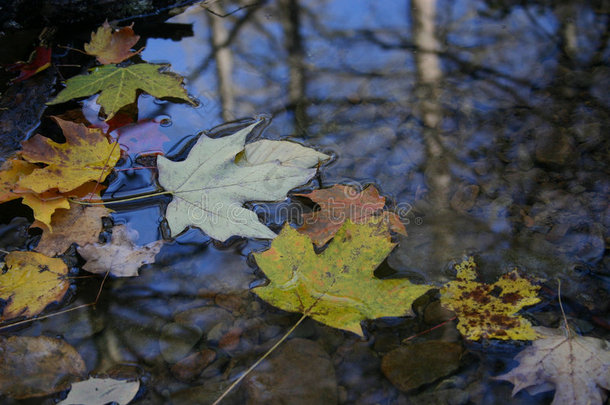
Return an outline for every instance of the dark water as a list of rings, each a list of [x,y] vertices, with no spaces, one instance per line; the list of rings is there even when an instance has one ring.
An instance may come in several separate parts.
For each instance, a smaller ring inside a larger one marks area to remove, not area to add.
[[[467,254],[475,254],[483,281],[490,282],[516,266],[528,275],[544,280],[542,303],[523,312],[536,326],[561,327],[556,287],[561,279],[563,303],[572,326],[587,335],[608,339],[610,264],[607,248],[610,222],[607,127],[609,122],[608,8],[600,2],[529,2],[523,6],[501,1],[422,1],[423,8],[410,1],[285,1],[253,3],[242,9],[235,3],[215,3],[217,13],[237,11],[221,19],[198,5],[169,20],[174,24],[192,24],[194,36],[178,40],[146,38],[143,60],[170,63],[172,70],[184,76],[189,93],[201,103],[198,107],[139,97],[139,118],[170,120],[158,130],[168,138],[161,148],[170,156],[180,157],[195,135],[229,121],[270,113],[272,119],[263,137],[295,140],[335,156],[306,189],[340,183],[364,186],[373,182],[403,216],[409,233],[378,271],[439,286],[455,277],[450,266]],[[32,323],[17,334],[61,336],[77,348],[92,372],[141,378],[143,388],[134,404],[209,404],[298,320],[300,315],[282,312],[257,299],[248,289],[265,279],[249,254],[266,248],[270,242],[234,238],[220,244],[193,228],[164,245],[154,264],[140,268],[140,277],[108,281],[97,306]],[[222,403],[361,404],[544,404],[552,401],[552,393],[530,396],[524,392],[511,399],[511,384],[490,380],[516,364],[510,359],[527,344],[515,342],[462,343],[466,349],[458,370],[414,391],[402,393],[380,372],[381,357],[401,345],[401,340],[439,324],[433,300],[416,304],[417,317],[365,322],[366,339],[307,320],[298,328],[284,350]],[[138,231],[140,245],[162,238],[165,198],[115,207],[114,223],[126,223]],[[158,190],[154,172],[149,170],[120,171],[107,190],[107,196],[119,197]],[[287,208],[305,209],[298,200],[253,207],[275,231],[287,220],[296,220]],[[415,339],[462,342],[453,322]],[[87,280],[77,284],[73,305],[92,301],[100,281]],[[209,364],[195,371],[183,359],[198,352],[208,356]],[[121,168],[140,164],[134,155]],[[230,132],[225,126],[212,134]]]

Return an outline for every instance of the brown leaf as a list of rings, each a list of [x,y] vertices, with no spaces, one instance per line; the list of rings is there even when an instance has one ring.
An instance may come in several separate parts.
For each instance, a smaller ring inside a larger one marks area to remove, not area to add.
[[[326,189],[315,190],[309,193],[302,193],[294,195],[306,197],[315,202],[320,207],[319,211],[303,214],[304,224],[297,230],[311,237],[315,244],[319,246],[326,244],[337,232],[347,218],[356,223],[364,223],[368,218],[378,215],[385,205],[385,197],[381,197],[375,187],[369,184],[361,193],[354,187],[346,185],[335,185]],[[389,230],[406,235],[406,231],[398,216],[394,213],[385,211],[381,214],[388,225]]]
[[[107,244],[94,243],[78,247],[78,252],[87,262],[82,268],[92,273],[103,274],[109,271],[113,275],[119,277],[129,277],[138,276],[138,270],[142,265],[154,262],[155,255],[159,252],[163,244],[163,241],[156,241],[140,247],[133,242],[139,236],[135,230],[129,230],[124,224],[113,227],[113,231],[111,243]]]
[[[133,28],[133,24],[127,27],[123,27],[116,31],[111,28],[106,20],[103,25],[98,28],[97,32],[91,34],[91,42],[84,44],[84,48],[87,54],[97,57],[97,60],[102,64],[116,64],[135,55],[141,51],[133,52],[130,50],[138,41],[141,36],[135,35]]]
[[[86,367],[84,361],[75,349],[65,341],[44,336],[32,337],[26,337],[12,336],[7,338],[0,336],[0,394],[19,399],[43,396],[70,388],[70,383],[84,378],[86,374]]]
[[[603,390],[610,390],[610,351],[608,342],[597,338],[576,336],[568,337],[559,330],[544,328],[535,328],[537,332],[548,337],[533,342],[533,344],[518,354],[514,359],[520,362],[519,366],[507,373],[494,378],[514,383],[513,396],[525,387],[532,395],[555,389],[555,394],[552,405],[575,405],[579,404],[600,405],[604,402],[607,396]]]
[[[110,211],[105,206],[86,206],[74,204],[70,204],[70,210],[59,210],[52,216],[53,232],[44,231],[41,239],[35,250],[50,256],[61,254],[73,243],[83,246],[83,245],[96,242],[102,229],[102,223],[101,218],[110,215]],[[44,228],[40,223],[34,222],[33,226]]]

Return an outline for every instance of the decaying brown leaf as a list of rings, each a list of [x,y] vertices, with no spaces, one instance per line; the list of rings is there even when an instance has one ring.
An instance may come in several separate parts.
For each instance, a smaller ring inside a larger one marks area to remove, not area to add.
[[[52,216],[53,229],[53,233],[44,230],[41,239],[35,250],[50,256],[61,254],[73,243],[83,246],[83,245],[96,242],[102,229],[102,222],[101,218],[110,215],[110,211],[103,206],[86,206],[74,204],[70,204],[70,209],[66,210],[59,210]],[[44,228],[42,224],[34,222],[33,226]]]
[[[103,274],[109,271],[113,275],[119,277],[129,277],[138,276],[138,270],[142,265],[154,262],[155,255],[159,252],[163,244],[163,241],[156,241],[143,246],[137,246],[134,242],[138,236],[137,231],[129,229],[124,225],[118,225],[113,228],[111,243],[106,244],[94,243],[78,247],[78,252],[87,262],[82,268],[92,273]]]
[[[0,395],[5,395],[16,399],[20,399],[43,396],[67,389],[71,382],[84,378],[86,374],[86,366],[78,352],[70,345],[62,340],[44,336],[32,337],[24,337],[16,336],[6,337],[0,336]]]

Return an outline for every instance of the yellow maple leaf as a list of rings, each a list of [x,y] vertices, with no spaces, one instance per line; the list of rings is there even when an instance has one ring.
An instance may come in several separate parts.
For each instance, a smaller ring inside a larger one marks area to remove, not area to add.
[[[533,328],[530,322],[516,314],[522,307],[533,305],[540,301],[536,294],[540,287],[532,284],[529,280],[521,276],[516,269],[504,275],[494,284],[486,284],[475,281],[477,277],[476,265],[473,258],[469,258],[456,266],[457,280],[447,283],[441,289],[441,305],[455,312],[459,320],[458,329],[467,339],[476,340],[483,338],[492,338],[506,340],[533,340],[539,337]]]
[[[14,251],[8,254],[5,259],[7,268],[0,276],[0,299],[8,302],[0,316],[0,321],[22,316],[32,317],[43,311],[48,304],[62,299],[68,289],[70,283],[67,279],[68,269],[66,265],[62,260],[49,257],[39,253]]]
[[[21,176],[17,184],[20,188],[24,188],[39,193],[56,188],[61,192],[66,192],[74,189],[91,180],[103,181],[116,164],[120,156],[120,149],[114,144],[110,144],[99,129],[90,129],[83,125],[53,117],[61,128],[66,139],[65,143],[57,143],[48,138],[38,135],[22,143],[23,150],[18,153],[22,158],[31,163],[42,163],[47,165],[41,168],[35,168],[29,175]]]

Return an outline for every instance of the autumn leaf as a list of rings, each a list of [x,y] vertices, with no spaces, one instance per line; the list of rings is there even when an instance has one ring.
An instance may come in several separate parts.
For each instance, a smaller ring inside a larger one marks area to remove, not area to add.
[[[28,62],[18,62],[8,66],[5,70],[12,72],[19,72],[20,75],[10,81],[17,82],[23,81],[48,68],[51,64],[51,58],[52,52],[51,48],[44,46],[37,46],[30,56]]]
[[[340,228],[344,221],[349,219],[355,222],[365,222],[369,217],[379,215],[385,204],[385,198],[380,196],[376,188],[370,184],[361,193],[354,187],[346,185],[335,185],[329,188],[317,190],[307,193],[293,194],[297,196],[307,197],[319,206],[320,210],[309,213],[303,214],[303,225],[297,230],[311,237],[316,245],[321,246],[328,242]],[[406,235],[406,231],[398,216],[394,213],[386,211],[380,214],[385,220],[390,230]]]
[[[138,270],[142,265],[154,262],[155,255],[159,252],[163,244],[163,241],[156,241],[143,246],[137,246],[134,242],[138,236],[137,231],[129,229],[124,225],[118,225],[113,228],[111,243],[107,244],[94,243],[85,245],[78,248],[78,252],[87,262],[83,267],[84,270],[98,274],[104,274],[108,272],[113,275],[119,277],[129,277],[138,276]]]
[[[75,349],[63,340],[43,336],[33,337],[26,337],[16,336],[6,337],[0,336],[0,394],[17,399],[38,397],[65,390],[70,386],[70,382],[83,378],[86,373],[86,367],[84,361]]]
[[[202,135],[193,147],[184,161],[175,162],[160,156],[157,159],[159,182],[164,189],[172,193],[174,198],[167,207],[166,216],[172,235],[176,235],[190,225],[199,227],[212,238],[223,241],[234,235],[259,238],[275,238],[275,234],[259,221],[255,213],[243,207],[246,201],[276,201],[286,198],[286,193],[291,189],[305,183],[315,175],[317,169],[308,169],[329,158],[328,156],[293,142],[279,141],[260,141],[244,146],[246,138],[258,122],[229,136],[215,139]],[[280,147],[283,153],[273,153]],[[240,154],[237,163],[235,157]]]
[[[96,102],[103,107],[108,120],[112,118],[122,107],[134,102],[137,97],[137,91],[141,90],[157,98],[171,97],[181,99],[193,104],[195,103],[187,96],[186,90],[182,86],[182,77],[170,72],[160,71],[160,69],[167,68],[168,65],[157,65],[144,63],[121,67],[114,65],[106,65],[94,68],[90,74],[72,77],[66,81],[66,88],[59,93],[56,98],[47,103],[47,105],[59,104],[75,98],[86,97],[101,92]]]
[[[120,405],[126,405],[135,397],[139,389],[140,385],[140,381],[130,381],[118,380],[110,378],[91,378],[84,381],[73,383],[70,391],[65,400],[61,401],[56,405],[104,405],[110,403],[116,403]]]
[[[475,281],[477,277],[476,266],[473,257],[469,258],[456,266],[457,274],[457,280],[449,282],[441,288],[441,305],[455,312],[459,320],[458,329],[467,339],[474,340],[485,338],[524,340],[532,340],[538,337],[537,333],[533,330],[530,322],[516,314],[521,308],[538,303],[541,299],[536,296],[540,287],[533,285],[516,270],[504,275],[495,284],[486,284]]]
[[[110,144],[98,129],[90,129],[81,124],[77,124],[54,117],[56,121],[61,128],[66,139],[65,143],[59,144],[48,138],[38,135],[22,143],[22,149],[19,153],[21,158],[31,163],[45,163],[46,167],[34,169],[29,175],[21,177],[17,183],[18,186],[39,193],[56,188],[61,192],[70,191],[91,180],[103,181],[112,170],[120,157],[120,149],[114,144]]]
[[[52,216],[53,232],[44,231],[40,240],[35,250],[49,256],[52,256],[64,253],[70,246],[73,243],[83,246],[87,244],[97,242],[99,235],[102,230],[102,217],[110,216],[110,211],[103,206],[92,206],[86,207],[82,205],[71,204],[69,210],[59,210]],[[32,226],[39,226],[43,228],[45,227],[35,222]]]
[[[95,56],[102,65],[119,63],[135,55],[141,51],[131,53],[131,48],[137,43],[140,37],[133,32],[132,25],[127,27],[123,27],[116,31],[112,29],[106,20],[102,26],[98,28],[97,32],[91,34],[91,43],[84,43],[84,48],[87,54]]]
[[[405,279],[379,279],[374,276],[374,271],[395,246],[390,240],[390,235],[380,218],[370,218],[360,225],[347,220],[327,248],[320,254],[316,254],[310,238],[298,232],[286,224],[278,237],[274,239],[269,250],[254,254],[257,263],[270,281],[266,286],[254,288],[253,292],[266,302],[283,310],[303,313],[324,324],[363,336],[360,321],[382,317],[412,315],[412,302],[432,287],[413,284]]]
[[[48,257],[39,253],[14,251],[6,255],[5,260],[7,269],[0,274],[0,298],[7,303],[0,315],[0,320],[6,320],[21,316],[30,317],[37,315],[45,309],[48,304],[62,299],[68,289],[70,284],[66,277],[68,273],[68,268],[62,260]]]
[[[520,352],[515,358],[520,365],[507,373],[494,378],[514,383],[513,396],[524,388],[533,395],[555,389],[555,393],[552,405],[602,405],[608,397],[603,390],[610,390],[610,347],[607,341],[591,337],[583,337],[575,335],[567,336],[562,330],[536,327],[537,332],[546,338],[534,341],[531,346]]]

